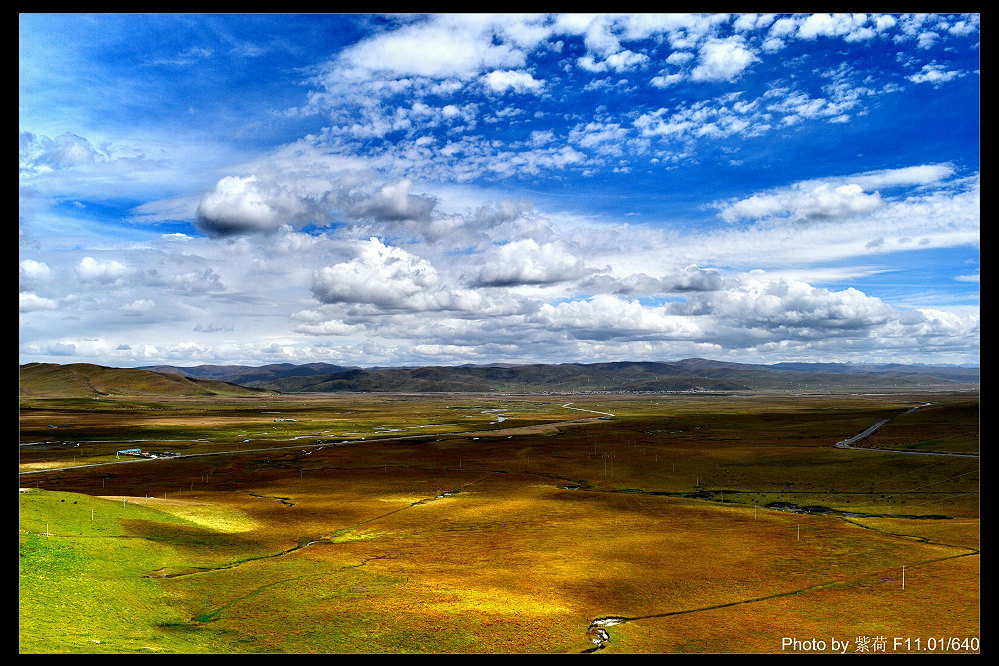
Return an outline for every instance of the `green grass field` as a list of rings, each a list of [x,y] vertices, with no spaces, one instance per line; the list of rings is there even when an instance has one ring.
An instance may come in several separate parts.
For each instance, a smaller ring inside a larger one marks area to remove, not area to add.
[[[498,653],[803,652],[806,640],[847,641],[852,653],[869,637],[883,652],[912,652],[918,638],[965,637],[964,651],[976,651],[980,635],[978,458],[835,449],[832,445],[884,418],[893,419],[864,444],[868,447],[978,451],[978,396],[934,394],[932,411],[921,414],[928,396],[855,397],[713,396],[367,396],[128,402],[33,400],[22,409],[22,441],[51,442],[21,448],[19,645],[21,653]],[[66,469],[82,461],[103,462],[138,432],[167,433],[203,440],[175,447],[191,457]],[[606,640],[595,644],[592,621],[609,617]]]

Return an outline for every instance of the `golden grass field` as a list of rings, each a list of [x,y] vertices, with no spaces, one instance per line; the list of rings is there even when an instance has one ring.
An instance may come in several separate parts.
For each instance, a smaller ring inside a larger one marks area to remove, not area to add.
[[[832,445],[884,418],[893,418],[865,447],[978,452],[978,395],[898,395],[886,396],[290,396],[253,399],[188,399],[139,402],[22,400],[21,443],[20,463],[20,652],[25,653],[575,653],[598,650],[605,653],[977,652],[980,637],[979,502],[978,458],[835,449]],[[182,452],[178,459],[113,462],[127,439],[148,450]],[[773,502],[830,509],[826,515],[765,508]],[[931,419],[907,409],[933,401]],[[603,638],[591,623],[608,617]]]

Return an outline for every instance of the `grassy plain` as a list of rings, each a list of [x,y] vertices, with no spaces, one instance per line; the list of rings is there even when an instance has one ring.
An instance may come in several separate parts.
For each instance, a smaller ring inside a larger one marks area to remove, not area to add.
[[[856,652],[872,640],[870,651],[912,652],[942,638],[975,639],[956,647],[976,648],[980,636],[978,457],[921,455],[875,450],[873,446],[968,453],[978,451],[978,394],[870,396],[735,395],[419,396],[342,395],[160,400],[22,400],[20,472],[20,652],[543,653],[584,652],[830,652],[835,637]],[[833,444],[885,418],[893,419],[858,450],[836,449]],[[115,461],[115,450],[133,447],[184,454],[176,459]],[[591,623],[606,617],[605,640]]]

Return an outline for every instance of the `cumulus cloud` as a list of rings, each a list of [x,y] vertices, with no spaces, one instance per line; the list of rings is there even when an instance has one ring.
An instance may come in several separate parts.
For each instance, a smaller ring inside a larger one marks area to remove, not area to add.
[[[786,47],[785,41],[774,36],[763,41],[761,45],[763,52],[770,54],[775,53]]]
[[[701,47],[698,57],[698,63],[692,71],[692,79],[696,81],[731,81],[736,79],[745,69],[758,60],[755,54],[747,46],[744,39],[740,36],[735,36],[723,39],[711,39]]]
[[[22,288],[31,287],[48,281],[51,275],[51,271],[46,263],[24,258],[19,265],[19,278]]]
[[[773,14],[744,13],[737,16],[733,23],[733,27],[737,32],[761,30],[770,26],[777,17]]]
[[[917,343],[935,344],[948,340],[974,340],[979,326],[978,314],[966,315],[925,308],[901,310],[851,287],[837,292],[787,278],[770,278],[760,272],[727,281],[723,288],[689,294],[687,301],[672,302],[661,306],[647,305],[608,294],[543,306],[532,320],[576,339],[638,341],[686,341],[728,349],[758,349],[783,345],[826,345],[834,339],[850,339],[857,349],[885,349]]]
[[[477,284],[489,286],[511,286],[521,284],[548,284],[568,281],[580,278],[589,272],[581,259],[572,252],[564,243],[558,242],[539,243],[533,239],[523,239],[504,244],[485,253],[484,260],[486,264],[478,273]]]
[[[897,314],[880,299],[870,297],[853,288],[837,292],[811,286],[803,282],[786,279],[772,279],[747,277],[735,288],[711,293],[707,299],[710,304],[708,311],[714,316],[728,322],[728,326],[782,331],[784,335],[820,337],[851,332],[860,332],[884,324]]]
[[[838,184],[819,181],[798,184],[791,188],[771,193],[755,195],[723,207],[721,213],[722,218],[730,222],[742,219],[757,219],[773,217],[785,217],[797,222],[803,222],[838,219],[871,212],[885,205],[880,193],[868,193],[857,183]]]
[[[551,329],[564,331],[574,338],[595,340],[652,338],[686,340],[695,339],[703,333],[697,321],[688,317],[670,314],[664,307],[648,307],[635,300],[629,300],[607,294],[599,294],[585,300],[576,300],[542,305],[534,320]]]
[[[926,31],[919,34],[917,39],[918,47],[925,50],[932,48],[941,38],[938,33],[931,31]]]
[[[632,274],[625,277],[616,277],[604,274],[590,276],[576,283],[577,291],[584,294],[605,294],[631,296],[651,296],[664,292],[661,280],[649,276],[643,273],[639,274]]]
[[[412,194],[412,182],[407,178],[383,185],[370,195],[351,194],[345,206],[347,214],[355,218],[369,218],[379,221],[400,221],[409,220],[428,221],[437,202],[433,197]]]
[[[32,292],[23,291],[19,293],[19,312],[30,312],[38,310],[53,310],[57,308],[56,302],[48,298],[38,296]]]
[[[323,313],[312,310],[299,312],[292,315],[292,319],[302,322],[294,327],[297,332],[303,333],[314,336],[347,336],[362,333],[365,329],[363,325],[346,323],[340,319],[330,318]]]
[[[526,57],[522,44],[515,39],[501,40],[493,39],[494,34],[502,32],[494,19],[487,16],[440,15],[427,19],[421,18],[395,30],[381,33],[347,49],[341,56],[343,62],[357,69],[358,73],[386,71],[395,76],[453,77],[467,79],[486,68],[500,69],[517,68],[525,65]]]
[[[349,261],[322,268],[314,272],[312,292],[321,303],[363,303],[395,308],[411,308],[420,309],[427,306],[427,296],[434,293],[440,285],[440,279],[437,272],[429,262],[399,248],[386,245],[376,238],[371,238],[368,243],[361,245],[359,256]]]
[[[633,274],[623,277],[616,277],[604,274],[591,276],[576,283],[579,290],[585,293],[639,296],[648,297],[663,295],[680,295],[692,292],[714,291],[724,288],[725,280],[719,271],[702,269],[693,264],[680,272],[659,278],[655,278],[643,273]]]
[[[695,265],[686,267],[681,274],[663,277],[661,281],[662,291],[666,293],[681,293],[690,292],[713,291],[721,289],[724,283],[721,272],[713,270],[702,269]]]
[[[820,37],[843,37],[848,41],[857,41],[874,37],[874,31],[867,26],[868,18],[866,14],[812,14],[804,19],[798,28],[797,36],[803,39],[811,40]]]
[[[674,51],[666,58],[666,62],[672,65],[681,66],[686,64],[696,57],[693,53],[682,51]]]
[[[471,219],[478,226],[486,228],[492,228],[519,220],[527,216],[533,210],[530,202],[523,198],[515,200],[510,198],[488,203],[476,208]]]
[[[211,236],[226,236],[260,232],[273,232],[286,225],[297,226],[326,221],[326,213],[316,201],[295,193],[289,188],[277,183],[261,182],[255,175],[244,177],[225,177],[219,180],[213,190],[203,196],[196,212],[196,225]]]
[[[946,207],[949,211],[944,215],[952,219],[947,225],[956,228],[957,220],[965,220],[977,215],[978,195],[977,177],[967,180],[952,181],[956,171],[953,164],[942,163],[873,171],[839,177],[795,183],[787,187],[755,194],[740,200],[719,205],[720,215],[725,221],[779,219],[800,223],[830,221],[845,221],[850,218],[863,219],[867,215],[878,214],[884,217],[878,224],[916,230],[924,227]],[[902,190],[900,197],[886,199],[879,190]]]
[[[932,85],[937,86],[964,75],[963,73],[955,70],[948,70],[942,65],[935,63],[924,65],[918,73],[908,76],[908,80],[918,83],[928,83]]]
[[[685,74],[675,73],[671,74],[665,72],[650,79],[650,84],[657,88],[666,88],[678,84],[686,79]]]
[[[130,269],[126,266],[116,260],[100,261],[88,256],[83,258],[79,263],[76,268],[77,273],[81,280],[88,282],[96,282],[102,284],[109,284],[116,283],[130,273]]]
[[[609,71],[622,72],[640,68],[650,61],[647,55],[640,53],[636,53],[626,49],[616,53],[609,54],[602,60],[597,60],[591,55],[582,56],[577,60],[577,64],[586,71],[597,73]]]
[[[357,306],[349,309],[354,318],[379,317],[390,314],[390,319],[410,313],[451,313],[460,317],[490,318],[521,314],[536,309],[536,305],[514,294],[482,289],[471,289],[460,286],[456,277],[441,274],[430,261],[383,242],[376,237],[358,245],[354,259],[316,270],[313,275],[312,291],[317,300],[324,305]],[[358,324],[358,319],[345,319],[347,324]],[[413,327],[412,323],[400,324],[404,329]]]
[[[220,276],[211,268],[207,268],[202,271],[192,271],[174,276],[173,283],[179,291],[193,294],[202,293],[221,292],[225,289]]]
[[[495,70],[483,76],[482,81],[488,88],[496,92],[501,93],[511,90],[518,93],[537,93],[543,90],[544,82],[534,79],[532,75],[527,72],[508,70],[501,71]]]

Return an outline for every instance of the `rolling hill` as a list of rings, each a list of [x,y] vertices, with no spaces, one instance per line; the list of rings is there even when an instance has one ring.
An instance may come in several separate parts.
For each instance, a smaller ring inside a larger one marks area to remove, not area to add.
[[[30,363],[19,367],[19,397],[58,397],[81,398],[124,396],[136,397],[147,396],[183,396],[200,397],[223,396],[245,396],[266,394],[266,390],[241,386],[222,381],[185,377],[177,374],[139,369],[106,367],[92,364],[70,364]]]

